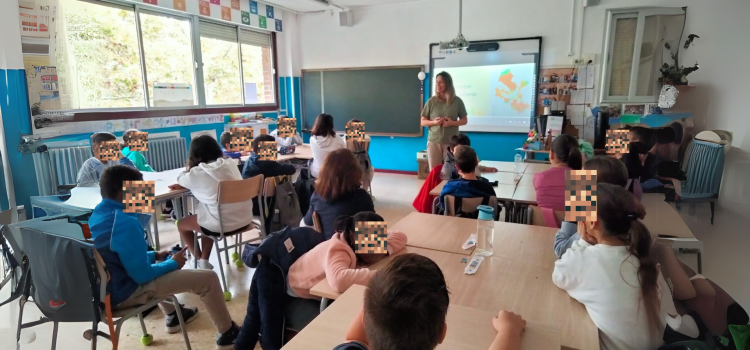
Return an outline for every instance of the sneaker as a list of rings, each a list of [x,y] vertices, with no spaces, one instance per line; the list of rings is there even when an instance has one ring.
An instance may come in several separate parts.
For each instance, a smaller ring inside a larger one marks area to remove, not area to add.
[[[212,270],[214,269],[213,265],[207,260],[202,259],[198,260],[198,268],[201,269]]]
[[[224,333],[218,336],[216,342],[216,349],[231,349],[231,346],[235,344],[236,339],[239,333],[240,329],[233,321],[230,329]]]
[[[166,323],[166,327],[167,333],[173,334],[178,332],[181,330],[181,326],[175,310],[175,312],[165,316]],[[196,307],[190,308],[186,307],[181,304],[182,316],[185,323],[186,324],[190,323],[198,317],[198,308]]]

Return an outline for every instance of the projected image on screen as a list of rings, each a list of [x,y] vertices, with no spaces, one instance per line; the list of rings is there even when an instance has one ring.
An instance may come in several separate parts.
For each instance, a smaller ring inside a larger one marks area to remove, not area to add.
[[[537,41],[515,42],[501,42],[500,50],[491,52],[472,52],[462,51],[441,55],[440,51],[433,55],[433,76],[443,71],[449,73],[453,79],[456,95],[462,99],[466,107],[468,115],[468,124],[459,128],[462,131],[499,132],[528,132],[531,126],[531,120],[535,113],[536,87],[539,54]],[[434,78],[431,89],[434,95]]]

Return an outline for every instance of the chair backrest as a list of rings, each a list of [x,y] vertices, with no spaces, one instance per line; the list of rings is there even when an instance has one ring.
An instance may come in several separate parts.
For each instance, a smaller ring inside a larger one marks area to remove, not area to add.
[[[461,212],[466,213],[474,213],[478,210],[477,207],[482,204],[485,198],[479,197],[475,197],[471,198],[460,198],[461,204],[460,208]],[[445,195],[443,199],[445,208],[444,215],[449,216],[457,216],[456,208],[456,204],[457,198],[451,195]],[[487,205],[493,208],[497,211],[497,198],[494,196],[490,196]]]
[[[4,211],[0,212],[0,225],[7,225],[12,223],[13,215],[13,210],[9,209]]]
[[[724,145],[694,139],[685,155],[687,161],[683,165],[683,169],[688,180],[681,182],[681,197],[686,198],[707,198],[718,195],[723,172],[725,158]]]
[[[315,210],[312,215],[313,221],[313,225],[315,230],[320,233],[323,233],[322,228],[320,221],[320,219],[318,214]]]
[[[527,212],[528,218],[528,222],[530,225],[551,227],[555,227],[559,228],[564,220],[565,212],[563,211],[555,211],[549,208],[542,208],[535,206],[530,205]],[[545,216],[545,211],[549,211],[546,215]],[[552,214],[550,217],[550,212]]]
[[[37,306],[44,315],[53,321],[60,322],[86,322],[97,321],[101,320],[98,306],[100,286],[97,269],[93,257],[94,248],[93,244],[49,232],[43,232],[35,228],[20,227],[26,246],[26,254],[29,260],[34,289],[34,299]]]
[[[357,141],[349,139],[347,141],[347,148],[353,152],[363,151],[365,152],[369,152],[370,140],[366,139],[363,141]]]
[[[261,194],[261,190],[263,182],[263,174],[251,178],[240,180],[221,181],[219,184],[218,199],[219,204],[228,204],[245,202],[257,197]]]

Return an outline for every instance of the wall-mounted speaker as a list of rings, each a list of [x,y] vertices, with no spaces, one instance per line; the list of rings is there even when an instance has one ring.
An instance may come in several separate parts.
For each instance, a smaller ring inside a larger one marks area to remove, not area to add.
[[[339,22],[341,27],[352,27],[354,23],[353,19],[353,15],[352,11],[342,11],[340,12],[339,13]]]
[[[476,52],[491,51],[495,51],[499,50],[499,43],[495,42],[492,42],[488,43],[471,43],[467,49],[468,52]]]

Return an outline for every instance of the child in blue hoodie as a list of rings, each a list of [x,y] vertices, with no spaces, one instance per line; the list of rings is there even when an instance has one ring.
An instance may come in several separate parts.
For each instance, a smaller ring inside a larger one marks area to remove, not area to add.
[[[153,299],[187,292],[197,294],[206,308],[219,335],[216,342],[218,348],[230,347],[234,343],[240,329],[231,319],[224,300],[223,293],[218,277],[213,271],[203,270],[181,270],[186,261],[184,250],[171,256],[169,251],[149,252],[143,236],[144,230],[135,213],[124,213],[122,201],[123,197],[122,189],[124,181],[143,181],[143,176],[139,171],[131,167],[116,165],[108,168],[101,174],[100,183],[102,201],[94,210],[89,220],[89,224],[94,244],[107,266],[111,279],[107,287],[111,297],[111,302],[115,310],[142,305]],[[165,315],[167,333],[175,333],[181,330],[174,305],[168,302],[163,302],[158,305]],[[187,324],[197,317],[198,308],[183,308],[182,316]]]
[[[489,182],[478,179],[475,172],[478,164],[478,159],[475,151],[470,146],[461,146],[455,148],[454,154],[456,167],[460,178],[448,181],[443,188],[440,195],[440,206],[444,209],[443,199],[445,195],[451,195],[455,197],[465,198],[486,197],[496,196],[494,189]]]
[[[140,131],[136,129],[130,129],[125,131],[122,137],[123,139],[123,143],[125,146],[121,151],[123,155],[132,161],[135,166],[139,171],[146,172],[154,172],[143,155],[140,151],[133,151],[129,149],[132,144],[133,134]]]

